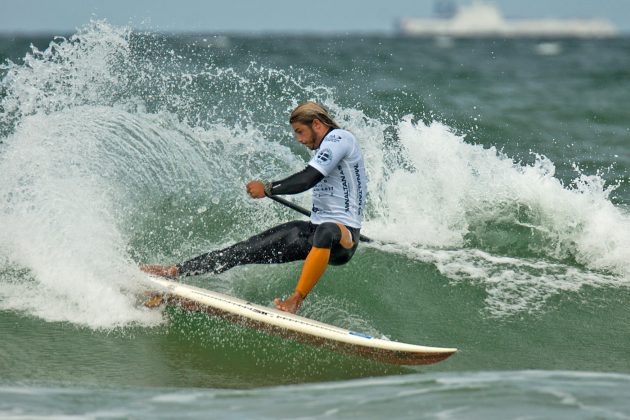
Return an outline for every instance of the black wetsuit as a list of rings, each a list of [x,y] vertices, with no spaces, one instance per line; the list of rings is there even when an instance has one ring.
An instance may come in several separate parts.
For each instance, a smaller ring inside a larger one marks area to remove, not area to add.
[[[354,244],[352,248],[346,249],[339,244],[341,237],[341,231],[336,224],[327,222],[320,225],[315,225],[307,221],[293,221],[272,228],[248,239],[223,249],[207,253],[177,265],[179,275],[196,275],[206,273],[219,274],[235,266],[245,264],[261,264],[284,263],[299,260],[304,260],[313,246],[321,248],[331,248],[330,265],[343,265],[351,259],[358,245],[359,239],[359,229],[347,227],[352,235]]]

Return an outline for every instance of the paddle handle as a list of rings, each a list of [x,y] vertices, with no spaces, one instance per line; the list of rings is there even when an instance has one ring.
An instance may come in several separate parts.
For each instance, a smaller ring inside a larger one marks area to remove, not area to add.
[[[281,197],[272,195],[267,197],[294,210],[308,217],[311,217],[311,212],[308,210],[292,202]],[[359,239],[363,242],[372,242],[372,239],[360,234]]]
[[[272,195],[267,197],[294,210],[308,217],[310,217],[312,213],[308,210],[290,201],[278,196],[277,196]]]

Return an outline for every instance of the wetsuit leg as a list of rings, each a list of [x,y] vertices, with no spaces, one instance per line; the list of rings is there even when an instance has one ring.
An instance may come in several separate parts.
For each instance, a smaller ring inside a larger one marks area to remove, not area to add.
[[[360,233],[360,229],[348,227],[340,224],[330,223],[323,223],[316,229],[313,243],[313,247],[330,248],[331,252],[329,264],[334,265],[342,265],[350,261],[358,246]],[[351,237],[344,237],[342,229],[345,229],[346,236],[349,233]]]
[[[312,239],[315,226],[305,221],[294,221],[277,226],[243,241],[221,250],[213,251],[202,255],[177,265],[179,276],[196,275],[206,273],[219,274],[237,265],[250,264],[261,264],[284,263],[298,260],[302,260],[306,258],[312,245]]]

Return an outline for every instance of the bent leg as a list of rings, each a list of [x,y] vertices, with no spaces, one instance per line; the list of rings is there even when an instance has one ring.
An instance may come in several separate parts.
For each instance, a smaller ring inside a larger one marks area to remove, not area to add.
[[[334,244],[341,241],[343,234],[342,228],[334,223],[324,223],[316,227],[313,242],[313,246],[310,250],[306,259],[294,293],[285,301],[281,301],[277,298],[273,301],[278,309],[293,313],[297,312],[305,298],[315,285],[327,268],[331,253],[331,249]]]
[[[314,237],[313,246],[307,256],[297,285],[295,291],[287,300],[281,301],[276,298],[274,302],[278,309],[294,313],[298,310],[302,302],[324,273],[329,263],[333,247],[340,247],[344,249],[352,249],[355,245],[352,240],[352,236],[348,229],[342,224],[328,223],[323,223],[317,227]]]
[[[323,223],[317,227],[314,237],[313,244],[304,264],[296,290],[304,298],[312,289],[327,268],[331,255],[331,250],[337,245],[349,250],[353,247],[352,236],[348,229],[343,224],[327,223]]]

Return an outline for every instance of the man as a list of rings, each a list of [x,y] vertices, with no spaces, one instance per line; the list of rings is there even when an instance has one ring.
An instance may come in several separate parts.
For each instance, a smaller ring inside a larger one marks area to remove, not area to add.
[[[147,265],[140,267],[144,271],[156,275],[172,277],[201,274],[208,272],[218,274],[240,264],[255,264],[283,263],[299,260],[305,260],[295,291],[285,301],[275,298],[274,303],[279,310],[296,313],[305,298],[323,274],[329,264],[338,265],[347,263],[352,257],[358,245],[367,188],[367,182],[361,150],[354,136],[348,131],[341,129],[322,106],[313,102],[304,102],[291,112],[290,122],[298,142],[317,152],[304,170],[279,181],[271,182],[252,181],[246,184],[247,194],[256,199],[272,195],[295,194],[313,189],[313,200],[311,220],[287,222],[224,249],[207,253],[177,265]]]

